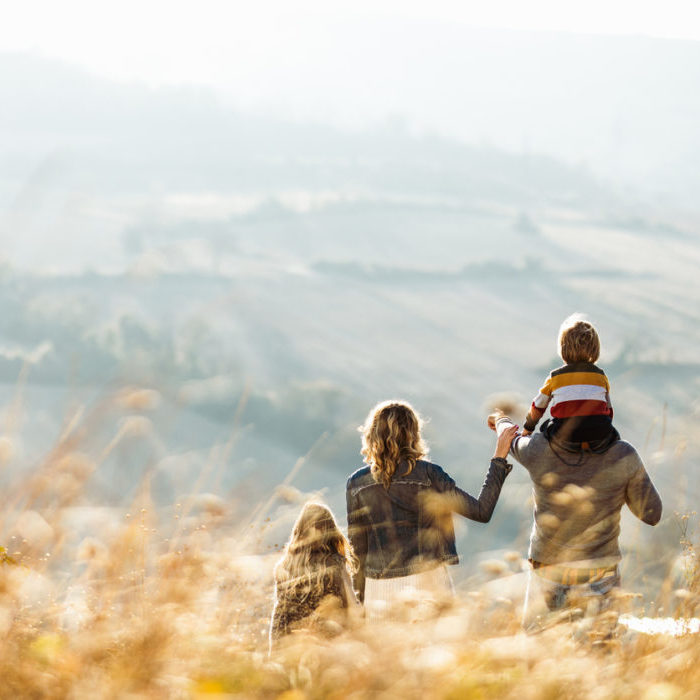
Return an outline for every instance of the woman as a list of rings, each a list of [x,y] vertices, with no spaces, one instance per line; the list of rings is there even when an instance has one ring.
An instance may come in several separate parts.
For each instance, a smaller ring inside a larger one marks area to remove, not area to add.
[[[275,600],[270,629],[270,639],[271,647],[276,640],[295,629],[309,629],[326,634],[333,634],[339,630],[358,604],[352,589],[350,574],[356,570],[357,560],[348,542],[336,524],[333,514],[326,506],[315,503],[306,503],[294,526],[282,558],[275,567]]]
[[[354,582],[359,599],[364,602],[369,618],[377,616],[404,593],[432,589],[451,591],[451,582],[445,565],[458,563],[452,517],[453,512],[484,524],[490,520],[506,476],[513,469],[505,460],[517,427],[502,432],[479,497],[475,498],[457,487],[454,480],[437,465],[425,460],[428,449],[421,436],[421,419],[408,402],[392,401],[376,405],[360,429],[366,465],[350,476],[346,491],[349,538],[359,562]]]

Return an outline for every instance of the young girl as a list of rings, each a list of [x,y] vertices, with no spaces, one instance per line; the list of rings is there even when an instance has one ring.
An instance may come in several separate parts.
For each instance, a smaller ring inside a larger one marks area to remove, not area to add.
[[[315,503],[308,503],[304,507],[295,524],[283,557],[275,567],[275,603],[271,622],[270,637],[271,645],[282,636],[295,629],[308,628],[325,633],[337,631],[337,623],[344,624],[355,609],[359,607],[353,591],[350,576],[357,569],[357,560],[349,543],[338,527],[331,511],[325,506]]]
[[[594,326],[575,314],[565,320],[560,327],[558,342],[559,354],[565,365],[551,371],[533,402],[524,423],[523,435],[530,435],[549,405],[552,418],[542,429],[548,439],[557,436],[558,440],[577,444],[594,451],[607,449],[611,443],[620,437],[612,426],[613,410],[610,399],[610,385],[604,371],[596,365],[600,351],[600,341]]]

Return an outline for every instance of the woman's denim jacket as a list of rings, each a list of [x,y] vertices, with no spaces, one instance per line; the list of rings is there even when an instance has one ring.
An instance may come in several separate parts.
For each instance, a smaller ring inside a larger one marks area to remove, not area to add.
[[[361,564],[353,582],[361,601],[364,596],[364,578],[390,578],[404,576],[432,568],[441,563],[458,564],[452,515],[456,512],[470,519],[484,523],[490,520],[506,477],[513,467],[499,458],[492,460],[479,496],[475,498],[457,487],[454,480],[438,465],[419,459],[409,474],[404,463],[399,465],[388,489],[374,478],[368,465],[351,474],[347,482],[346,494],[349,539]]]

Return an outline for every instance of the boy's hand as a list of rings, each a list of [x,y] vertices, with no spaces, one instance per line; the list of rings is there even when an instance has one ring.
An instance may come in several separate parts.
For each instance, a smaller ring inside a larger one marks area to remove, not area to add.
[[[494,458],[506,458],[510,450],[511,442],[517,435],[519,426],[515,425],[512,425],[501,433],[498,437]]]
[[[523,429],[521,433],[522,436],[528,436],[532,434],[532,431],[525,429]]]

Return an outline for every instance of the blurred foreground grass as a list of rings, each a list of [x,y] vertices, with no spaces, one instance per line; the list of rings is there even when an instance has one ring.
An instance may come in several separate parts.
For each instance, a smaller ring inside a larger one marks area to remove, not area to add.
[[[0,698],[208,698],[212,697],[317,698],[511,698],[526,699],[597,698],[660,700],[697,697],[700,686],[700,646],[696,635],[654,635],[630,631],[614,613],[562,621],[536,636],[524,636],[519,624],[524,584],[517,554],[508,553],[502,562],[491,560],[482,568],[490,581],[447,604],[408,603],[399,622],[358,625],[329,638],[302,631],[291,635],[272,656],[268,656],[268,625],[272,604],[272,567],[279,554],[264,544],[264,532],[277,525],[268,515],[270,500],[242,512],[220,497],[195,493],[165,509],[153,506],[147,473],[130,508],[103,509],[86,502],[84,486],[109,451],[129,431],[146,429],[138,415],[121,424],[114,439],[96,458],[81,452],[80,430],[70,423],[47,458],[7,489],[0,518],[0,685]],[[683,523],[684,570],[670,573],[660,592],[675,599],[679,616],[697,616],[700,586],[695,545],[685,517]],[[306,496],[286,485],[276,493],[294,516]],[[143,393],[120,397],[134,412],[143,409]],[[620,595],[620,611],[635,603],[634,591]],[[11,459],[11,441],[3,437],[2,462]]]

